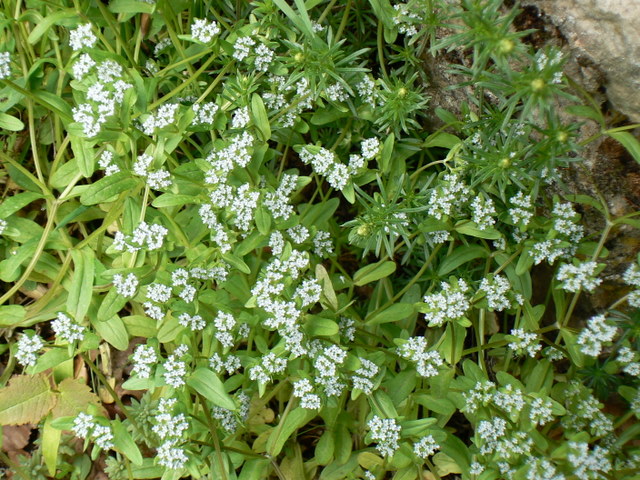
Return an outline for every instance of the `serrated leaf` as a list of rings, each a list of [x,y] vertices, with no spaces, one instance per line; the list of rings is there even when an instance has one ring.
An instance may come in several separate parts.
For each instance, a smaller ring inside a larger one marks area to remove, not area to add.
[[[366,284],[386,277],[396,271],[396,263],[391,261],[381,261],[376,263],[368,265],[358,270],[354,275],[353,279],[356,286],[362,286]]]
[[[269,454],[276,457],[282,450],[285,443],[295,431],[305,425],[317,415],[317,411],[299,407],[290,411],[277,427],[272,432],[267,441],[266,449]]]
[[[50,388],[48,377],[42,373],[38,375],[20,375],[12,377],[8,385],[0,391],[0,425],[20,425],[28,423],[36,424],[42,420],[56,404],[57,396]]]
[[[76,322],[81,322],[88,310],[92,299],[95,268],[94,262],[95,258],[94,252],[90,247],[86,247],[79,250],[75,249],[71,250],[74,266],[72,281],[66,304],[68,312],[72,314]]]
[[[99,397],[91,391],[90,387],[78,379],[66,378],[58,385],[59,394],[57,403],[52,412],[53,418],[58,418],[71,416],[75,417],[80,413],[86,411],[90,405],[94,405],[100,407],[101,403]]]
[[[187,384],[215,405],[231,410],[236,410],[237,407],[234,401],[225,390],[224,385],[215,373],[209,369],[201,367],[195,370],[187,381]]]
[[[129,172],[119,172],[112,175],[105,177],[89,186],[82,194],[79,201],[84,205],[92,205],[101,203],[125,191],[132,190],[138,185],[138,181],[130,176]]]

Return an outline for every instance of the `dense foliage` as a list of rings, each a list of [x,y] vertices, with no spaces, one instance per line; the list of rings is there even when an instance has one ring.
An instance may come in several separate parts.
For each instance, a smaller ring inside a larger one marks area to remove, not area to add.
[[[640,395],[640,266],[633,260],[621,278],[629,287],[607,307],[585,318],[575,313],[581,297],[601,287],[607,241],[615,229],[639,226],[634,214],[615,218],[603,198],[568,194],[561,171],[579,159],[578,128],[565,111],[592,119],[640,160],[640,146],[625,126],[611,130],[598,110],[584,105],[563,74],[564,57],[557,48],[533,49],[512,25],[519,11],[498,0],[419,0],[393,4],[388,0],[139,1],[135,0],[5,0],[0,10],[0,195],[0,325],[4,334],[0,424],[38,427],[28,455],[0,455],[15,478],[92,478],[103,470],[113,480],[136,478],[283,479],[638,479]],[[449,67],[458,84],[459,111],[448,111],[429,101],[427,67],[457,53],[461,61]],[[587,232],[580,217],[585,210],[596,212],[604,228]]]

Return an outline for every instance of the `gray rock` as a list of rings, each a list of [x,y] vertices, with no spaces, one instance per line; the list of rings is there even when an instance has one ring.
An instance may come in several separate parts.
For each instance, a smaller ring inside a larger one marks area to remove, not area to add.
[[[625,114],[634,122],[640,122],[640,2],[636,0],[522,0],[522,6],[536,6],[542,14],[548,16],[554,25],[560,30],[567,40],[574,57],[587,57],[606,75],[605,83],[608,98],[617,110]]]

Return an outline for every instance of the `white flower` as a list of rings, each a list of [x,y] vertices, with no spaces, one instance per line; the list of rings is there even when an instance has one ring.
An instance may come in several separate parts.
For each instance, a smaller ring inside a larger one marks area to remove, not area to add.
[[[458,279],[457,288],[445,282],[441,284],[442,291],[438,293],[426,295],[424,301],[431,312],[426,313],[425,317],[430,327],[435,327],[443,325],[448,320],[454,320],[463,318],[470,306],[469,300],[465,294],[470,289],[463,279]]]
[[[210,102],[202,104],[193,104],[192,108],[195,114],[193,122],[195,125],[208,124],[213,124],[215,116],[219,108],[215,102]]]
[[[11,70],[10,66],[11,56],[9,52],[0,52],[0,79],[5,79],[11,77]]]
[[[76,416],[74,420],[72,430],[77,437],[84,438],[88,437],[93,429],[95,425],[94,417],[90,415],[82,412]]]
[[[133,364],[132,374],[136,375],[141,378],[149,378],[151,373],[151,366],[157,363],[158,357],[153,347],[149,345],[142,344],[137,346],[133,356]]]
[[[322,230],[318,230],[313,240],[314,249],[314,253],[318,256],[322,258],[326,258],[333,253],[333,243],[330,239],[330,233]]]
[[[68,343],[72,343],[76,340],[81,341],[83,340],[85,327],[72,322],[70,318],[62,312],[59,312],[56,320],[51,323],[52,328],[59,339]]]
[[[296,290],[294,294],[294,298],[299,299],[303,308],[313,304],[319,301],[322,289],[317,279],[313,278],[304,281]]]
[[[321,408],[321,404],[320,397],[316,394],[309,393],[302,396],[300,402],[300,406],[305,409],[316,410]]]
[[[538,342],[538,335],[534,333],[524,331],[524,329],[511,329],[510,335],[515,337],[513,342],[509,343],[508,347],[518,355],[528,354],[532,359],[542,347]]]
[[[258,71],[266,72],[274,57],[274,52],[265,45],[261,43],[255,50],[256,57],[255,58],[255,66]]]
[[[349,97],[348,93],[344,89],[342,85],[338,83],[331,85],[326,88],[325,92],[330,101],[337,102],[346,101]]]
[[[614,326],[607,323],[605,315],[598,315],[591,318],[587,321],[587,328],[583,329],[578,337],[577,344],[582,345],[581,350],[583,354],[595,357],[599,356],[602,350],[602,343],[613,341],[618,329]]]
[[[72,68],[74,76],[79,80],[82,80],[83,77],[90,72],[92,68],[96,65],[95,61],[92,59],[90,55],[85,53],[86,54],[82,54],[74,64]]]
[[[110,427],[97,424],[94,428],[92,435],[92,439],[98,447],[104,450],[110,449],[114,447],[113,439],[114,437]]]
[[[0,219],[0,235],[2,235],[6,229],[8,224],[7,224],[6,220],[2,219]]]
[[[139,281],[135,274],[130,273],[125,277],[121,274],[115,274],[112,280],[117,293],[122,296],[126,298],[130,298],[134,296],[138,287]]]
[[[36,334],[31,335],[23,334],[17,342],[17,350],[15,354],[16,361],[24,366],[31,366],[35,365],[37,358],[36,354],[44,345],[42,338]]]
[[[241,61],[245,59],[250,53],[250,48],[255,45],[255,41],[250,37],[246,36],[247,37],[240,37],[235,41],[234,46],[234,51],[233,56],[236,60]]]
[[[509,209],[509,214],[515,224],[522,222],[523,227],[528,225],[533,214],[532,209],[532,201],[530,196],[525,196],[521,190],[515,196],[510,198],[510,202],[515,206]]]
[[[147,297],[148,299],[157,303],[166,303],[171,297],[171,288],[163,284],[154,283],[147,287]]]
[[[485,292],[489,308],[495,311],[502,311],[511,307],[511,303],[507,296],[507,294],[511,288],[509,281],[503,276],[497,275],[490,280],[484,277],[479,288],[480,290]]]
[[[209,22],[205,19],[199,19],[195,18],[191,26],[191,33],[193,38],[203,43],[209,43],[214,37],[220,33],[220,29],[216,22],[214,21]]]
[[[631,264],[628,268],[623,275],[623,279],[626,284],[633,286],[640,287],[640,269],[637,264]]]
[[[370,428],[372,440],[378,442],[376,447],[380,455],[389,457],[393,456],[395,452],[399,447],[398,440],[399,442],[401,428],[393,418],[385,419],[374,415],[372,419],[368,421],[368,427]]]
[[[556,279],[563,282],[562,287],[565,291],[576,292],[582,289],[592,292],[602,281],[600,278],[595,277],[595,271],[598,266],[595,262],[589,261],[580,264],[576,266],[571,264],[564,264],[559,268]]]
[[[398,350],[399,355],[408,360],[415,362],[418,374],[426,378],[438,375],[438,368],[444,364],[443,359],[437,351],[427,351],[428,346],[425,337],[417,336],[408,339]]]
[[[485,230],[495,224],[495,218],[493,218],[496,214],[495,206],[490,198],[486,198],[478,194],[473,200],[471,206],[473,210],[472,213],[473,220],[477,225],[478,229]]]
[[[157,453],[158,464],[166,468],[174,470],[182,469],[188,460],[188,458],[182,448],[177,447],[174,443],[168,442],[169,443],[164,443],[158,448]]]
[[[246,127],[250,120],[248,108],[247,106],[236,109],[232,119],[231,128],[237,129]]]
[[[102,125],[106,122],[105,114],[95,113],[92,106],[86,103],[73,108],[72,111],[74,121],[82,124],[83,132],[85,136],[89,138],[97,135],[100,131]]]
[[[380,142],[378,138],[372,137],[374,138],[369,138],[362,141],[361,146],[362,157],[367,160],[371,160],[379,153],[380,149]]]
[[[187,372],[185,362],[177,359],[178,355],[170,355],[164,364],[165,371],[164,376],[165,382],[169,385],[178,388],[184,385]]]
[[[74,30],[70,31],[70,45],[74,51],[80,50],[83,48],[91,48],[97,42],[97,37],[93,34],[92,29],[92,25],[89,23],[80,25]]]
[[[288,229],[287,232],[291,238],[295,243],[300,244],[304,242],[309,236],[309,230],[303,225],[300,224],[295,226]]]
[[[422,458],[426,458],[432,455],[441,448],[435,440],[432,435],[427,435],[414,444],[414,452],[417,457]]]

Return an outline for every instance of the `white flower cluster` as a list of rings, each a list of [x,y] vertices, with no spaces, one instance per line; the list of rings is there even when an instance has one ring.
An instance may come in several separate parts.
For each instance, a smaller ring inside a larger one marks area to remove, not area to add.
[[[217,353],[214,353],[209,360],[209,365],[216,373],[221,374],[224,370],[230,375],[241,368],[241,363],[239,357],[232,354],[230,354],[225,357],[224,358]]]
[[[122,79],[123,69],[119,64],[112,60],[105,60],[97,65],[89,55],[83,54],[73,67],[74,75],[80,80],[94,68],[97,80],[90,85],[86,92],[86,99],[93,103],[82,103],[72,109],[74,122],[81,123],[85,137],[93,137],[98,134],[108,117],[116,114],[116,107],[122,104],[126,91],[133,86]]]
[[[293,206],[289,202],[289,197],[296,187],[298,175],[294,174],[284,174],[277,189],[273,192],[267,192],[264,197],[263,203],[269,210],[275,220],[281,218],[286,221],[294,212]]]
[[[511,285],[505,276],[497,275],[491,279],[483,278],[479,287],[479,290],[485,292],[489,308],[495,311],[502,311],[511,307],[512,305],[507,295],[511,289]]]
[[[263,44],[259,44],[255,50],[255,56],[254,65],[256,69],[261,72],[267,72],[268,68],[272,62],[274,57],[274,51],[267,46]]]
[[[526,463],[529,467],[528,473],[526,477],[531,480],[565,480],[564,474],[557,472],[556,468],[549,459],[532,458]]]
[[[148,250],[156,250],[162,248],[163,243],[168,231],[165,227],[154,223],[150,225],[143,221],[136,228],[131,236],[127,236],[120,232],[116,232],[113,245],[117,251],[122,251],[126,250],[132,253],[144,248]]]
[[[513,222],[517,224],[520,224],[524,227],[528,225],[533,214],[532,207],[532,201],[531,197],[527,195],[525,196],[521,190],[517,194],[509,199],[513,207],[509,209],[509,214]]]
[[[562,419],[562,423],[565,429],[573,432],[590,431],[591,434],[598,437],[603,437],[613,432],[614,426],[612,420],[601,411],[602,406],[586,387],[575,381],[570,383],[565,395],[565,408],[568,414]]]
[[[184,385],[187,373],[186,364],[181,358],[185,356],[188,349],[187,345],[184,344],[177,347],[172,355],[169,356],[163,365],[165,371],[163,375],[166,383],[174,388],[178,388]]]
[[[364,394],[369,395],[374,391],[374,384],[372,379],[379,373],[379,367],[373,362],[359,356],[361,367],[355,371],[352,377],[353,387],[361,390]]]
[[[203,204],[198,211],[201,220],[211,231],[211,241],[218,245],[222,253],[226,253],[231,249],[231,245],[229,242],[229,236],[224,226],[218,221],[217,216],[213,209],[212,205],[208,204]]]
[[[610,456],[610,452],[605,448],[601,446],[595,446],[593,450],[589,450],[589,444],[582,442],[569,442],[569,453],[567,457],[568,461],[573,465],[574,469],[573,473],[577,479],[601,479],[608,478],[607,473],[611,471],[612,467]]]
[[[637,377],[640,377],[640,362],[637,361],[637,355],[635,351],[628,347],[621,347],[618,353],[617,361],[623,366],[623,371],[629,375]]]
[[[414,452],[417,457],[425,459],[434,454],[437,451],[441,448],[432,435],[427,435],[422,437],[418,442],[414,443]]]
[[[317,256],[322,258],[326,258],[332,254],[334,250],[333,243],[330,239],[330,233],[326,231],[318,230],[313,238],[314,252]]]
[[[334,152],[320,147],[310,145],[305,147],[301,150],[299,155],[302,162],[306,164],[310,164],[316,174],[325,177],[328,183],[334,188],[341,190],[346,186],[350,178],[347,166],[339,162]]]
[[[210,152],[206,159],[214,167],[214,172],[209,173],[206,182],[214,185],[221,183],[228,173],[237,166],[243,168],[251,161],[251,148],[255,139],[247,130],[239,134],[234,136],[228,146],[221,149]]]
[[[346,317],[341,317],[339,323],[339,329],[340,335],[348,341],[352,343],[355,339],[355,334],[356,330],[355,326],[355,322],[353,319]]]
[[[138,156],[136,161],[133,166],[134,173],[146,179],[146,181],[149,187],[155,190],[165,189],[171,187],[172,183],[170,179],[170,174],[166,169],[162,168],[152,171],[150,168],[154,158],[150,155],[145,153]]]
[[[248,124],[250,120],[249,111],[247,106],[239,108],[235,110],[233,115],[231,124],[231,128],[238,129],[245,128]]]
[[[494,216],[497,214],[492,199],[483,197],[482,195],[476,195],[471,204],[473,221],[477,226],[479,230],[486,230],[495,224],[495,220]]]
[[[252,380],[256,380],[262,384],[266,384],[270,382],[272,376],[283,373],[287,366],[287,359],[278,357],[272,352],[263,356],[260,364],[255,365],[249,369],[249,378]]]
[[[572,242],[576,244],[584,237],[584,228],[577,223],[579,218],[578,214],[575,211],[570,203],[558,203],[554,205],[553,213],[554,219],[553,229],[564,235]]]
[[[234,346],[234,340],[232,332],[236,325],[236,321],[232,314],[221,311],[220,310],[214,320],[214,324],[216,331],[215,337],[226,350]]]
[[[640,288],[640,269],[637,264],[631,264],[628,268],[623,275],[623,279],[626,284],[637,287],[636,289],[628,294],[627,299],[630,306],[636,308],[640,308]]]
[[[94,442],[100,449],[107,450],[114,447],[113,441],[114,437],[110,427],[97,423],[95,418],[91,415],[80,412],[74,420],[72,430],[76,436],[85,439],[87,438]]]
[[[248,36],[243,37],[238,37],[234,44],[234,51],[233,56],[236,60],[241,61],[248,57],[250,54],[251,47],[255,46],[255,40]]]
[[[169,103],[161,105],[156,111],[155,114],[149,114],[145,120],[143,121],[141,126],[144,133],[149,136],[153,135],[156,129],[163,128],[174,123],[177,111],[179,107],[179,103]]]
[[[300,398],[300,407],[307,409],[319,409],[321,406],[321,401],[319,396],[313,392],[314,388],[310,381],[306,378],[294,382],[293,387],[293,396]]]
[[[151,374],[151,367],[157,362],[158,358],[154,348],[150,345],[142,344],[137,346],[132,357],[133,363],[132,374],[136,375],[140,378],[149,378]]]
[[[506,420],[500,417],[496,417],[491,420],[483,420],[478,423],[476,431],[481,442],[480,451],[481,455],[487,455],[496,454],[501,457],[507,459],[529,454],[533,446],[533,441],[525,432],[519,431],[511,431]]]
[[[194,39],[200,42],[205,43],[209,43],[215,36],[219,35],[220,31],[221,31],[216,21],[209,22],[205,19],[201,19],[195,18],[191,26],[191,34]]]
[[[293,241],[294,243],[298,244],[302,244],[308,239],[309,235],[309,230],[303,224],[299,224],[287,229],[287,233]]]
[[[232,434],[236,432],[242,421],[244,421],[248,418],[250,406],[250,397],[243,392],[238,395],[238,401],[239,405],[238,414],[232,411],[222,407],[216,406],[212,407],[212,416],[219,421],[221,426],[227,433]]]
[[[56,319],[50,324],[55,333],[57,338],[68,343],[72,343],[76,340],[81,341],[84,339],[84,333],[85,327],[84,327],[73,322],[67,315],[62,312],[59,312]]]
[[[10,53],[5,51],[6,52],[0,52],[0,79],[8,79],[11,75],[11,66],[10,68],[11,57]]]
[[[617,331],[616,327],[608,324],[605,315],[601,314],[590,318],[587,322],[587,327],[581,331],[576,342],[581,346],[581,351],[586,355],[594,357],[598,357],[602,351],[602,343],[611,342],[616,335]]]
[[[469,291],[469,287],[463,279],[458,279],[456,287],[443,281],[441,284],[442,292],[431,294],[424,296],[424,301],[427,305],[430,311],[425,314],[425,319],[428,323],[429,327],[437,327],[442,325],[447,321],[452,321],[463,318],[470,306],[469,298],[465,294]]]
[[[376,90],[376,84],[368,75],[364,75],[363,80],[356,85],[356,89],[362,100],[373,108],[375,108],[377,101],[378,97],[378,93]]]
[[[109,176],[114,174],[120,172],[120,168],[114,161],[114,153],[108,150],[104,150],[100,156],[98,162],[99,166],[105,170],[105,176]]]
[[[552,409],[553,407],[551,400],[543,398],[538,397],[533,400],[530,404],[530,413],[529,415],[530,419],[534,425],[544,425],[552,421],[554,417]]]
[[[542,347],[539,343],[537,333],[527,332],[523,329],[511,329],[510,335],[514,337],[512,342],[507,345],[517,355],[527,355],[533,359]]]
[[[8,224],[7,224],[6,220],[2,219],[0,219],[0,235],[2,235],[5,231],[7,227]]]
[[[193,121],[193,125],[201,125],[205,124],[208,125],[213,124],[215,116],[219,109],[218,105],[214,102],[208,102],[203,104],[195,103],[192,105],[192,109],[195,115]]]
[[[138,287],[139,283],[137,276],[133,273],[129,273],[125,278],[122,274],[114,274],[112,281],[117,293],[122,296],[126,298],[130,298],[134,296]]]
[[[323,387],[324,392],[327,397],[337,396],[341,395],[346,385],[341,379],[339,369],[344,363],[348,353],[336,345],[332,345],[323,349],[314,359],[313,364],[316,371],[315,383]]]
[[[450,215],[454,207],[462,204],[469,194],[469,188],[459,178],[456,174],[448,174],[444,176],[443,180],[440,184],[431,194],[429,201],[428,215],[432,216],[439,220],[444,216]]]
[[[161,441],[161,445],[157,449],[158,464],[172,470],[177,470],[182,468],[188,460],[184,450],[178,446],[182,436],[188,429],[189,425],[184,414],[172,415],[170,412],[176,404],[176,399],[169,399],[163,398],[160,402],[152,430],[158,436]]]
[[[400,438],[401,427],[397,423],[395,419],[391,418],[386,419],[374,415],[368,422],[372,440],[376,441],[377,443],[376,447],[381,456],[392,457],[399,448],[398,442]]]
[[[203,318],[199,315],[191,315],[185,312],[179,315],[178,319],[178,323],[183,326],[188,328],[194,332],[202,330],[207,325]]]
[[[567,253],[567,248],[561,246],[562,240],[555,238],[538,242],[534,244],[531,253],[534,259],[534,263],[537,265],[545,260],[552,266],[557,258],[565,256]]]
[[[313,278],[310,278],[303,281],[296,289],[294,294],[294,298],[300,301],[302,308],[312,305],[319,301],[322,290],[321,286],[317,279]]]
[[[421,376],[426,378],[438,375],[438,367],[442,366],[444,362],[438,351],[427,351],[428,347],[426,339],[421,336],[416,336],[408,339],[403,345],[398,348],[398,354],[402,357],[416,363],[417,372]]]
[[[343,102],[349,99],[349,95],[341,84],[337,83],[328,86],[325,90],[325,94],[327,98],[331,101],[336,102]]]
[[[24,366],[31,366],[35,365],[37,358],[36,354],[44,345],[43,339],[38,334],[29,335],[23,333],[17,342],[17,350],[15,353],[15,358],[18,363]]]
[[[70,31],[70,45],[75,52],[84,48],[92,48],[97,41],[97,37],[93,34],[92,29],[92,25],[89,23],[80,25],[74,30]]]
[[[398,28],[399,33],[404,34],[411,37],[417,34],[418,32],[416,25],[420,23],[420,16],[414,12],[410,12],[408,4],[404,3],[394,5],[395,13],[393,17],[393,22]]]
[[[566,264],[561,265],[557,274],[557,280],[562,282],[562,288],[567,291],[576,292],[582,289],[592,292],[603,280],[595,276],[595,272],[598,266],[595,262],[587,261],[578,265]]]

